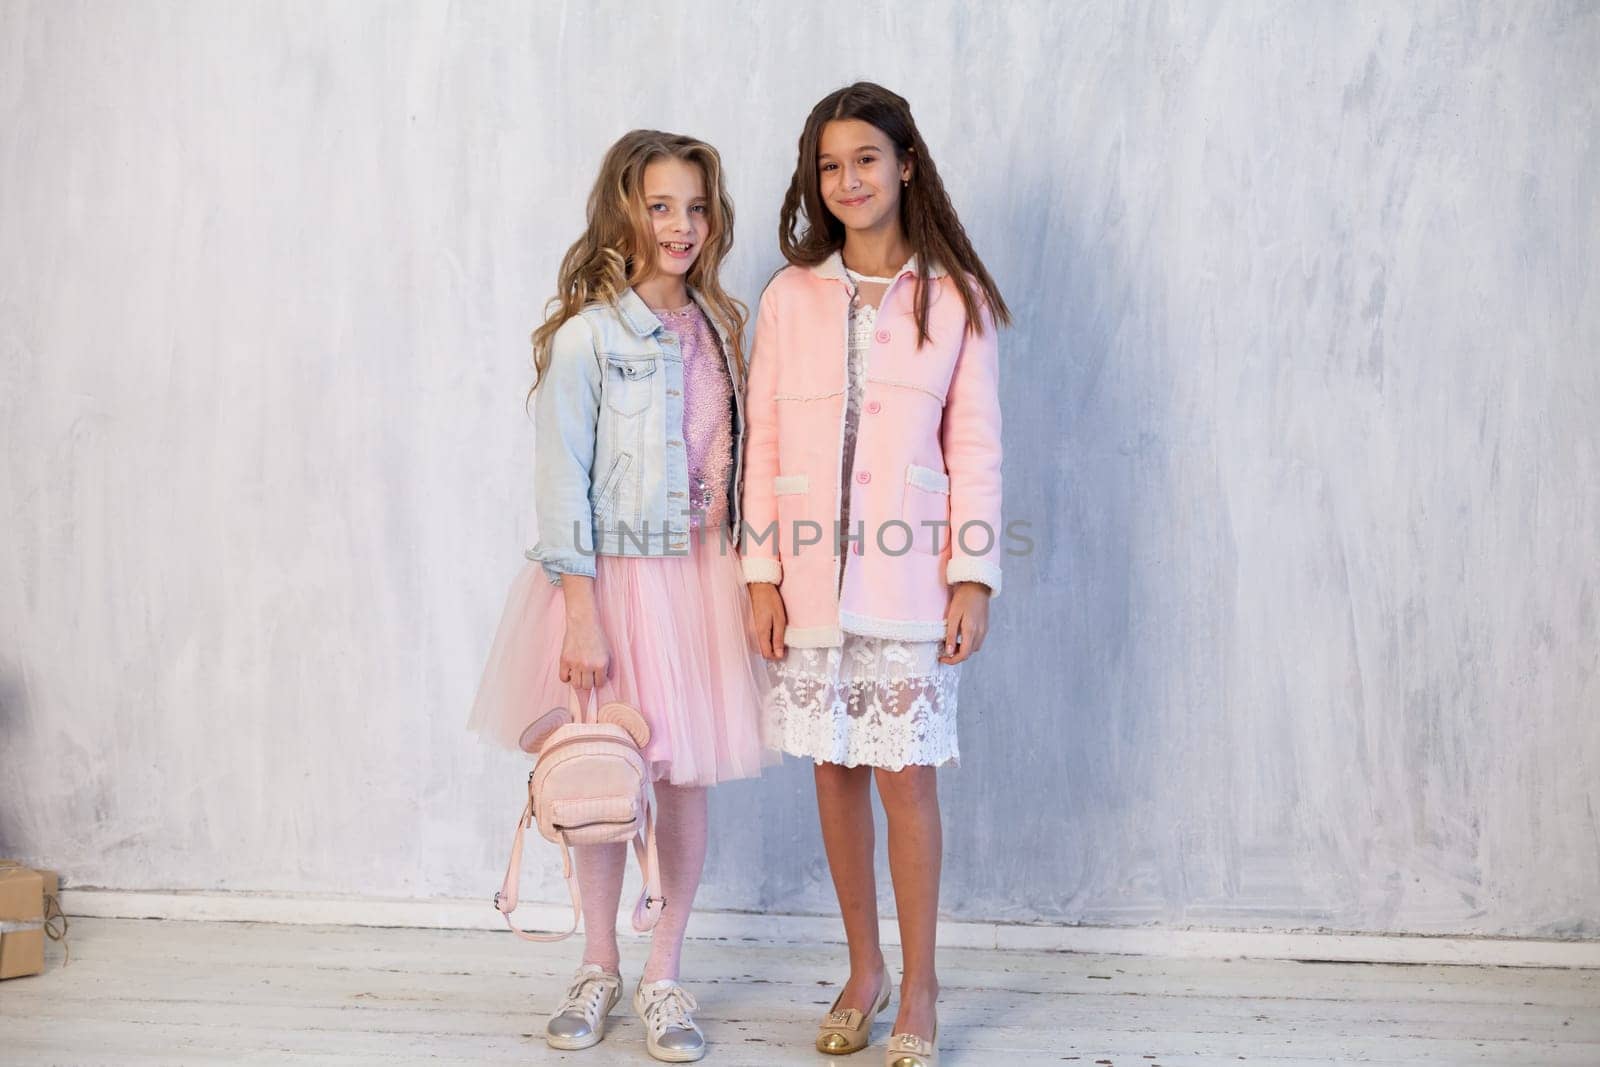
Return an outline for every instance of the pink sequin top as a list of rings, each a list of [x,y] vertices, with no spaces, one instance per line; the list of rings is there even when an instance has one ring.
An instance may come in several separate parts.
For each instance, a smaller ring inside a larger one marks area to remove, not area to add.
[[[651,309],[666,328],[678,336],[683,362],[683,435],[688,469],[691,527],[712,529],[729,521],[728,486],[733,466],[733,386],[717,334],[698,305],[692,303],[681,309]]]

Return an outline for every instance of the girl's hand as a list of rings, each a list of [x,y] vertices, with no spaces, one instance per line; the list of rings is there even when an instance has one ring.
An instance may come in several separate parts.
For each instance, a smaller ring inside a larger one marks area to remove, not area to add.
[[[779,660],[785,656],[784,638],[786,627],[786,614],[781,595],[776,585],[768,582],[752,583],[747,586],[751,600],[755,632],[759,649],[764,657],[770,660]]]
[[[592,619],[585,624],[567,624],[561,657],[561,677],[583,695],[590,689],[596,688],[607,678],[610,659],[608,642],[598,622]]]
[[[583,696],[591,689],[597,688],[607,677],[610,663],[609,643],[598,620],[594,596],[594,579],[578,575],[569,574],[561,576],[566,609],[566,626],[560,662],[560,679],[570,684]]]
[[[956,583],[947,612],[943,654],[939,658],[940,663],[955,664],[963,662],[981,649],[987,632],[990,589],[981,583],[968,581]]]

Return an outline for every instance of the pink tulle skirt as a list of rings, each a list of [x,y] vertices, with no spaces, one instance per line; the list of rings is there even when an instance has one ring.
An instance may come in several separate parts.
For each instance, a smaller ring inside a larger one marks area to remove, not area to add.
[[[599,689],[599,701],[621,700],[641,710],[653,732],[645,751],[654,778],[675,785],[704,785],[756,775],[780,757],[762,744],[761,711],[769,683],[764,661],[755,644],[749,603],[735,549],[712,532],[696,533],[686,555],[644,558],[597,555],[595,589],[598,616],[612,653],[607,680]],[[519,750],[522,732],[547,710],[567,707],[569,686],[560,680],[560,661],[565,631],[564,592],[549,582],[541,565],[530,561],[515,578],[488,659],[468,726],[496,743]]]

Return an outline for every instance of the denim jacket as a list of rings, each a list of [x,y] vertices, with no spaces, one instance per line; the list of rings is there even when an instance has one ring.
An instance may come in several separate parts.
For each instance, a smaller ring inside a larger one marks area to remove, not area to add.
[[[534,394],[535,448],[535,508],[539,538],[525,556],[541,564],[550,582],[559,584],[562,573],[596,576],[594,555],[662,556],[687,554],[689,529],[687,457],[683,439],[683,357],[677,340],[630,287],[614,306],[594,303],[563,324],[553,337],[550,363]],[[733,466],[728,487],[729,529],[738,532],[743,463],[744,411],[741,382],[726,334],[699,294],[690,290],[717,334],[733,383]]]

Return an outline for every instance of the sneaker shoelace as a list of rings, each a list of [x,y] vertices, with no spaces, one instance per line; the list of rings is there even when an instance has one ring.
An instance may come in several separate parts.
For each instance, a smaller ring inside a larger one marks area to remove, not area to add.
[[[658,1039],[669,1029],[698,1030],[691,1013],[699,1008],[696,999],[683,986],[673,985],[661,990],[647,991],[644,1013],[645,1019]]]
[[[587,974],[575,979],[569,987],[564,999],[559,1006],[555,1014],[559,1016],[574,1011],[580,1012],[591,1027],[597,1020],[606,995],[606,976]]]

